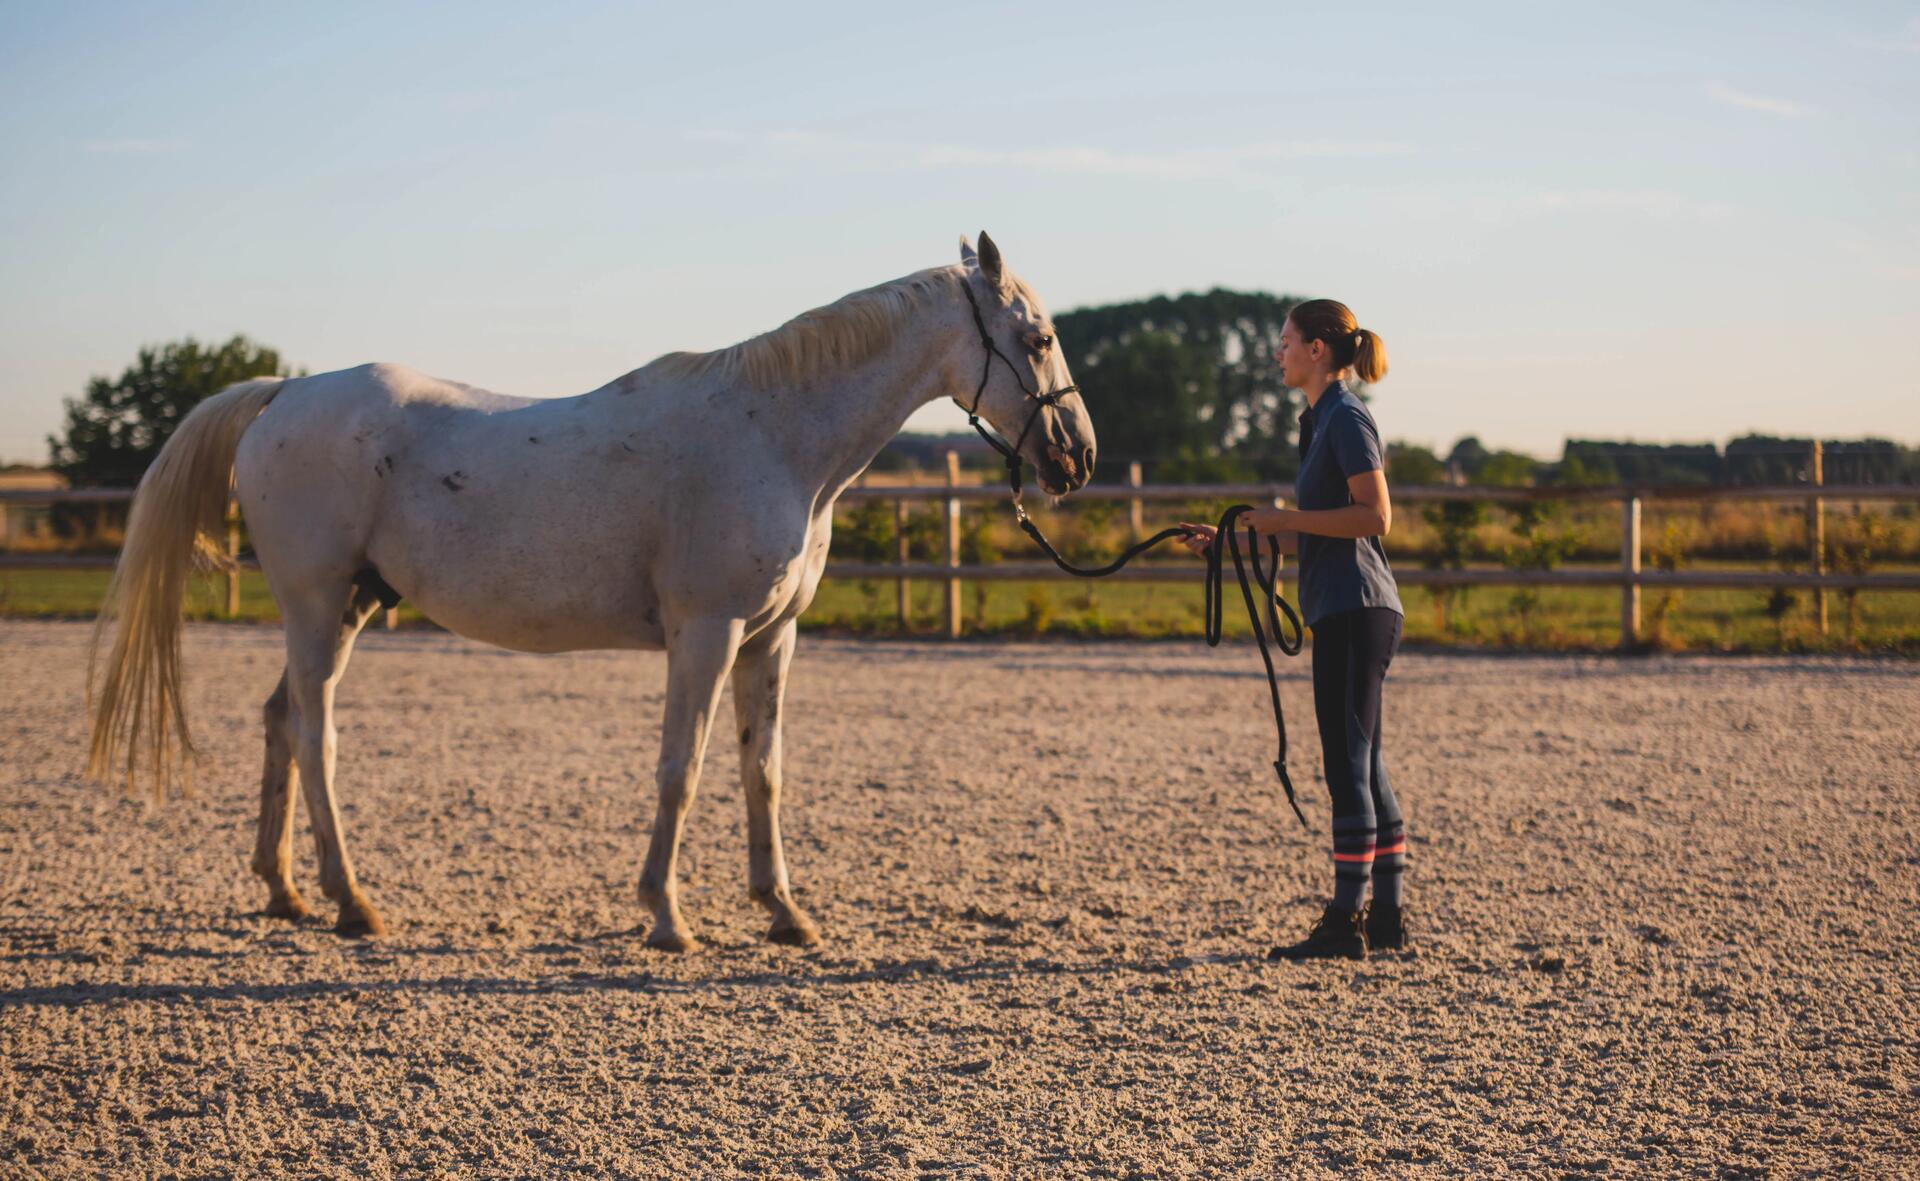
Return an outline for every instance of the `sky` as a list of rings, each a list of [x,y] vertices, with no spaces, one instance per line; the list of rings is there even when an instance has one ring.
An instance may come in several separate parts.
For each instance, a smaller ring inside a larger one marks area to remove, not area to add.
[[[669,350],[722,347],[853,290],[957,258],[957,237],[985,228],[1053,310],[1221,286],[1342,299],[1386,342],[1393,370],[1372,401],[1385,436],[1444,447],[1463,435],[1553,458],[1567,437],[1720,442],[1747,431],[1920,441],[1920,4],[1128,4],[128,4],[0,2],[0,459],[43,461],[65,398],[126,367],[143,344],[244,333],[314,373],[384,359],[506,393],[578,394]],[[944,403],[916,414],[913,429],[962,428],[961,411]]]

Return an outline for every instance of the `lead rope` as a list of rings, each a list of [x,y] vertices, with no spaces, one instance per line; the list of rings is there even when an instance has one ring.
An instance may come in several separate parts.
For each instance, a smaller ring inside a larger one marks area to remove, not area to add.
[[[1301,622],[1293,607],[1278,592],[1277,583],[1280,561],[1278,542],[1272,537],[1266,539],[1271,564],[1262,569],[1258,535],[1250,526],[1246,530],[1251,560],[1250,570],[1240,545],[1239,518],[1253,507],[1242,503],[1224,510],[1214,540],[1206,551],[1206,575],[1203,594],[1205,640],[1209,647],[1218,647],[1222,639],[1224,619],[1224,556],[1230,551],[1251,628],[1263,661],[1276,728],[1277,752],[1273,765],[1290,806],[1303,826],[1312,831],[1300,808],[1286,767],[1287,741],[1283,711],[1271,646],[1292,657],[1302,652],[1304,636]],[[1171,538],[1187,534],[1180,527],[1170,527],[1128,548],[1118,559],[1104,566],[1090,569],[1074,565],[1061,556],[1015,501],[1016,519],[1028,536],[1065,572],[1079,577],[1098,578],[1113,574],[1140,555]],[[1257,582],[1263,594],[1266,618],[1264,622],[1252,588]],[[1291,637],[1279,621],[1282,612],[1291,626]]]
[[[1206,576],[1203,592],[1204,630],[1207,646],[1218,647],[1224,631],[1224,557],[1230,551],[1250,623],[1265,669],[1277,733],[1277,756],[1272,764],[1292,810],[1303,826],[1312,831],[1297,802],[1296,793],[1286,769],[1287,741],[1283,711],[1270,644],[1291,657],[1303,651],[1304,631],[1299,616],[1277,590],[1280,558],[1277,539],[1267,538],[1270,566],[1262,570],[1258,533],[1249,526],[1246,533],[1251,554],[1251,581],[1237,531],[1241,516],[1253,510],[1242,503],[1225,509],[1206,555]],[[968,413],[969,424],[1006,461],[1011,502],[1018,525],[1063,572],[1082,578],[1099,578],[1114,574],[1136,558],[1167,540],[1187,535],[1181,527],[1169,527],[1129,547],[1115,561],[1097,568],[1082,568],[1066,560],[1028,516],[1022,502],[1022,465],[1019,449],[1045,406],[1056,406],[1066,394],[1079,392],[1076,384],[1043,393],[1028,388],[1019,371],[993,342],[969,287],[962,283],[985,351],[982,374]],[[1037,404],[1011,448],[986,430],[977,413],[996,356],[1005,364],[1019,386]],[[1261,587],[1266,610],[1264,625],[1252,588],[1255,582]],[[1290,640],[1280,621],[1281,612],[1292,626]]]

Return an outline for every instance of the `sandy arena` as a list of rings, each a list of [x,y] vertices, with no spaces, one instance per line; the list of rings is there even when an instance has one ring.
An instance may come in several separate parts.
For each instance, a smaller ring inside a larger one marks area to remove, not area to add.
[[[203,625],[187,636],[191,709],[207,755],[197,798],[153,811],[82,782],[84,625],[6,622],[0,638],[0,1175],[33,1177],[530,1176],[1266,1177],[1374,1169],[1389,1175],[1910,1176],[1920,1144],[1920,672],[1911,664],[1823,659],[1635,659],[1402,654],[1388,683],[1387,754],[1410,819],[1417,954],[1356,964],[1268,965],[1265,949],[1309,923],[1330,877],[1305,660],[1285,664],[1295,774],[1318,832],[1301,833],[1267,768],[1272,737],[1257,657],[1247,646],[873,643],[803,637],[789,693],[785,827],[795,886],[828,940],[811,953],[769,945],[745,889],[744,809],[728,727],[720,728],[688,827],[684,908],[705,950],[679,958],[644,949],[634,885],[650,826],[664,655],[515,656],[431,632],[369,633],[340,689],[340,784],[349,848],[393,935],[363,943],[262,917],[265,889],[249,873],[262,738],[257,715],[281,668],[278,630]],[[297,881],[320,904],[303,815]]]

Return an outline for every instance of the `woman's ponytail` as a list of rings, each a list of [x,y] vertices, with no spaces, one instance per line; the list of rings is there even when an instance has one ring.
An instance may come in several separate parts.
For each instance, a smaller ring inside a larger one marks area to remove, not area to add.
[[[1377,382],[1385,376],[1388,370],[1388,362],[1384,343],[1376,333],[1366,329],[1358,329],[1355,334],[1356,338],[1353,366],[1360,381],[1368,383]]]

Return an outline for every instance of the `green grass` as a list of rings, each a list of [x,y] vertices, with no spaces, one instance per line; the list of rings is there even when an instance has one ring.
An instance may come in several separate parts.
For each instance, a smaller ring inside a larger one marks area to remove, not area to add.
[[[1880,592],[1859,594],[1854,639],[1847,639],[1845,598],[1829,593],[1830,634],[1821,638],[1813,620],[1811,591],[1795,591],[1795,602],[1777,622],[1767,612],[1765,590],[1642,591],[1643,637],[1651,647],[1684,651],[1875,651],[1920,656],[1920,592]],[[963,584],[962,612],[967,634],[1136,638],[1198,637],[1203,629],[1198,579],[1191,584],[978,582]],[[1444,629],[1433,593],[1423,588],[1403,588],[1408,640],[1435,644],[1552,650],[1611,649],[1618,643],[1619,593],[1613,589],[1475,587],[1453,600]],[[868,635],[937,634],[942,624],[943,586],[929,581],[912,583],[911,626],[903,632],[897,620],[892,582],[834,580],[825,583],[802,623],[806,629]],[[92,618],[108,580],[106,571],[0,570],[0,618]],[[278,614],[262,577],[250,572],[241,576],[241,620],[274,622]],[[190,597],[189,616],[196,619],[224,618],[224,582],[200,579]],[[1243,637],[1248,629],[1236,586],[1227,588],[1227,634]],[[402,604],[402,626],[425,622]],[[1713,563],[1712,568],[1764,569],[1759,564]]]
[[[110,572],[103,570],[0,569],[0,617],[90,619],[95,616],[103,600]],[[247,622],[278,622],[277,606],[264,579],[258,572],[248,571],[241,574],[239,620]],[[225,620],[225,578],[194,578],[189,585],[186,616],[195,620]],[[422,622],[421,617],[404,603],[401,608],[401,624]]]
[[[1847,641],[1845,600],[1829,592],[1829,635],[1820,637],[1812,610],[1812,592],[1802,591],[1778,624],[1766,611],[1766,591],[1701,589],[1674,592],[1663,610],[1668,591],[1642,589],[1642,637],[1648,647],[1680,651],[1892,651],[1920,657],[1920,592],[1860,593],[1853,642]],[[1203,633],[1198,580],[1192,585],[1125,583],[975,583],[963,585],[962,612],[966,632],[1018,636],[1057,635],[1142,638],[1197,637]],[[1408,640],[1434,644],[1553,650],[1612,649],[1618,644],[1620,596],[1614,589],[1476,587],[1454,598],[1444,629],[1433,593],[1425,588],[1402,588]],[[900,634],[892,582],[844,581],[825,584],[803,622],[806,626],[866,634]],[[912,631],[934,633],[942,626],[943,588],[931,582],[912,584]],[[1236,586],[1227,587],[1227,634],[1247,635],[1246,613]]]

